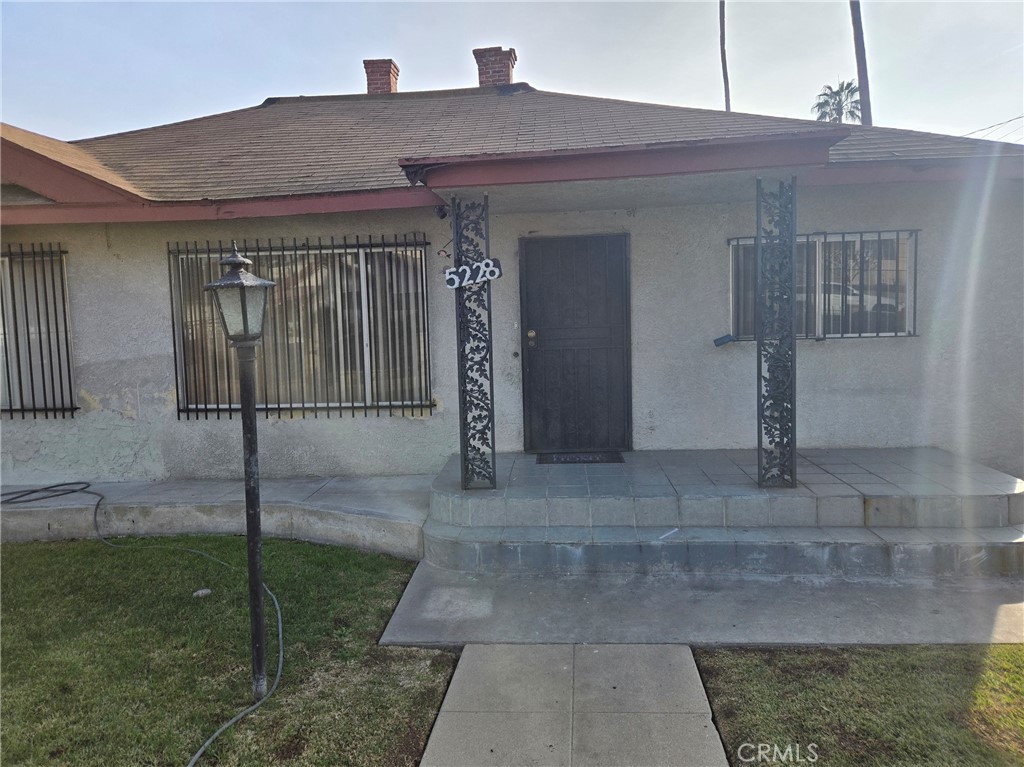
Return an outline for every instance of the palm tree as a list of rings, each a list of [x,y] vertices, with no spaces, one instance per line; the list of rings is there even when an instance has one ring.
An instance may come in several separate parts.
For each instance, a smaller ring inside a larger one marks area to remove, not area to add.
[[[860,99],[862,107],[862,125],[873,126],[869,85],[860,4],[860,0],[850,0],[852,25],[854,36],[855,54],[857,66],[857,79],[860,89]]]
[[[817,120],[831,123],[860,122],[861,118],[861,107],[859,95],[859,88],[854,80],[846,81],[840,80],[838,87],[834,89],[826,84],[818,95],[817,100],[811,110],[817,113]]]
[[[720,0],[719,5],[720,37],[720,49],[725,98],[725,112],[731,112],[731,105],[729,79],[727,66],[726,47],[725,18],[725,0]]]

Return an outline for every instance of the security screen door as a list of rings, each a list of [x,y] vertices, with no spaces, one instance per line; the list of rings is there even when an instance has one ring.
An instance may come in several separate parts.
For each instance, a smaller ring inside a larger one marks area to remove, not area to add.
[[[532,238],[521,239],[520,253],[525,449],[529,452],[575,452],[599,450],[627,450],[631,448],[630,403],[628,245],[627,235]]]

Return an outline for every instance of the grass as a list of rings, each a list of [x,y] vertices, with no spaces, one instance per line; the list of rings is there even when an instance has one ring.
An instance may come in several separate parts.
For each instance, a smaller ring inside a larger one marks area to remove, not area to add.
[[[2,700],[0,762],[4,765],[38,764],[182,766],[215,728],[251,702],[248,611],[244,538],[190,537],[162,540],[161,544],[199,548],[236,566],[233,571],[195,555],[149,547],[154,541],[127,540],[125,549],[112,549],[94,541],[3,545],[0,590],[0,635]],[[379,647],[376,643],[415,565],[384,556],[294,542],[267,540],[264,544],[264,577],[283,605],[286,670],[279,690],[261,709],[229,730],[199,763],[206,765],[345,765],[398,767],[417,764],[457,658],[448,652]],[[267,599],[268,675],[276,670],[277,645],[273,606]],[[191,596],[201,587],[213,590],[206,599]]]
[[[199,556],[153,547],[155,540],[130,540],[119,550],[92,541],[0,545],[0,689],[0,765],[182,765],[217,726],[249,703],[250,668],[244,539],[227,537],[191,537],[158,541],[161,545],[197,547],[237,566],[232,571]],[[732,765],[787,763],[742,761],[737,751],[742,743],[802,746],[803,763],[823,767],[1006,767],[1024,764],[1024,646],[1010,645],[843,648],[699,649],[694,652]],[[200,763],[222,767],[263,764],[402,767],[416,765],[457,659],[449,652],[377,647],[376,642],[413,570],[413,564],[384,556],[294,542],[267,540],[264,545],[265,577],[283,604],[285,627],[285,675],[279,690],[260,711],[229,730]],[[268,672],[276,664],[276,638],[268,599]],[[213,591],[206,599],[191,596],[200,587]],[[816,760],[807,762],[811,742]]]
[[[808,745],[814,743],[817,767],[1008,767],[1024,764],[1024,646],[919,646],[840,648],[726,649],[694,650],[731,766],[738,767],[757,754],[750,746],[740,753],[741,744],[777,744],[784,753],[787,745],[801,744],[802,758],[809,758]],[[795,763],[795,749],[789,762]]]

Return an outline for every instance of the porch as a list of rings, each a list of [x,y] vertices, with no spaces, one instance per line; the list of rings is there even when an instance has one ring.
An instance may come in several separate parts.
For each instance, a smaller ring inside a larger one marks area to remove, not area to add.
[[[461,490],[458,457],[453,457],[432,484],[430,512],[424,527],[424,561],[446,569],[478,573],[688,572],[859,577],[977,575],[1018,575],[1024,572],[1024,546],[1020,544],[1024,519],[1024,481],[935,448],[803,449],[797,457],[797,488],[758,488],[756,450],[695,450],[626,452],[622,463],[542,466],[532,454],[498,454],[496,490]]]
[[[454,572],[481,574],[681,573],[746,576],[829,576],[839,579],[957,576],[1018,577],[1024,574],[1024,481],[935,448],[801,450],[798,459],[798,488],[761,490],[756,484],[756,455],[752,450],[628,451],[620,464],[538,466],[535,455],[498,454],[498,489],[461,491],[457,455],[436,475],[264,480],[262,491],[263,530],[266,535],[382,551]],[[3,503],[0,536],[5,542],[93,537],[96,523],[104,535],[239,534],[245,530],[241,483],[236,480],[174,480],[158,482],[95,483],[89,495],[40,496],[27,503]]]

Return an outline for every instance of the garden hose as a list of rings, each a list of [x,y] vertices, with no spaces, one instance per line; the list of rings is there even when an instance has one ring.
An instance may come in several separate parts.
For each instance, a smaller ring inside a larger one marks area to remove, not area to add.
[[[203,557],[230,569],[239,569],[234,566],[201,550],[183,547],[154,544],[139,547],[116,544],[107,539],[100,530],[98,515],[100,505],[105,499],[102,493],[88,489],[92,486],[87,482],[71,482],[55,484],[43,487],[0,493],[0,504],[21,504],[52,499],[77,493],[93,496],[97,499],[93,506],[93,525],[97,539],[106,545],[115,548],[150,548],[183,551]],[[278,646],[278,663],[276,675],[273,683],[265,696],[255,703],[241,711],[222,725],[206,740],[189,761],[187,767],[194,767],[211,744],[238,721],[257,710],[276,690],[282,677],[284,649],[283,640],[283,621],[281,608],[277,598],[264,582],[263,588],[274,604],[277,620]]]

